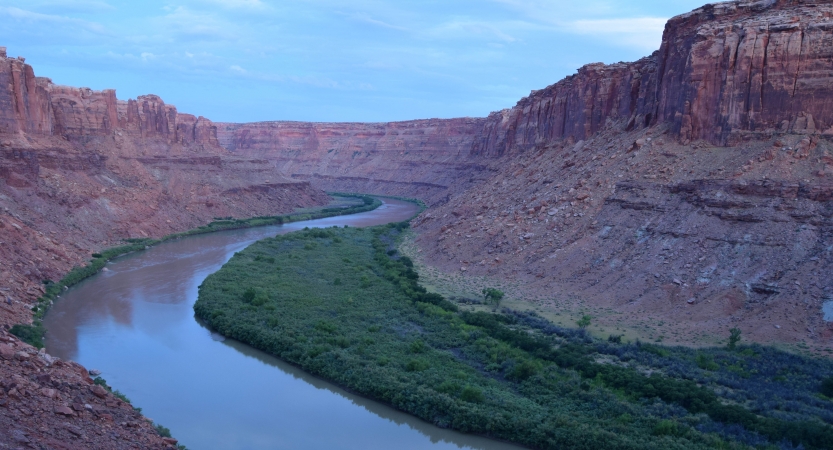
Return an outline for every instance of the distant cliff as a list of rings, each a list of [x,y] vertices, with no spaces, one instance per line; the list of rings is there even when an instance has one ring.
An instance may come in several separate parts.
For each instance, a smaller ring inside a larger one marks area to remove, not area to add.
[[[83,264],[95,250],[120,243],[120,239],[159,236],[205,224],[215,217],[247,217],[289,212],[295,208],[327,203],[328,197],[305,181],[283,178],[267,160],[233,155],[218,144],[216,126],[205,118],[182,114],[153,94],[126,101],[117,100],[115,90],[100,91],[55,85],[47,78],[36,77],[33,69],[22,57],[9,58],[4,47],[0,47],[0,241],[15,245],[0,245],[0,285],[12,306],[0,316],[0,325],[29,320],[29,302],[40,294],[43,279],[57,280],[74,265]]]
[[[284,175],[309,180],[317,186],[330,190],[342,190],[403,195],[422,198],[429,201],[438,199],[446,195],[448,186],[454,182],[472,176],[484,168],[469,152],[483,128],[486,119],[461,118],[457,119],[433,119],[383,123],[334,123],[266,122],[243,124],[218,123],[218,139],[223,146],[237,155],[270,160]]]

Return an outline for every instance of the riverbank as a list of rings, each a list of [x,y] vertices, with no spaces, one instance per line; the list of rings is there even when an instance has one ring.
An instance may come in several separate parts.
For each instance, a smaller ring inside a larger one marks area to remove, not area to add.
[[[53,303],[60,297],[60,293],[72,286],[100,272],[110,260],[131,253],[144,250],[164,242],[185,237],[215,232],[282,224],[364,212],[378,208],[383,203],[374,197],[358,194],[340,193],[331,195],[342,199],[355,198],[358,202],[353,204],[312,208],[284,215],[255,217],[246,219],[218,218],[206,225],[182,232],[169,234],[158,239],[147,238],[141,239],[125,239],[126,244],[108,249],[92,254],[92,259],[85,265],[75,267],[58,282],[44,281],[45,291],[32,308],[33,314],[33,324],[16,324],[10,328],[10,332],[28,344],[42,349],[45,330],[42,324],[42,319]]]
[[[343,229],[310,230],[260,241],[239,253],[203,283],[194,312],[220,334],[238,339],[361,394],[389,404],[437,425],[515,442],[535,448],[743,448],[747,445],[774,445],[786,440],[809,449],[833,446],[833,403],[818,390],[823,380],[833,374],[830,361],[810,359],[755,345],[732,348],[692,349],[623,343],[615,336],[606,342],[594,339],[583,330],[558,327],[536,314],[505,310],[502,314],[460,311],[458,305],[419,286],[411,261],[396,254],[397,239],[407,224],[363,230]]]
[[[62,277],[61,281],[44,283],[37,291],[30,287],[28,291],[42,294],[30,310],[33,325],[19,323],[12,327],[6,326],[0,337],[3,388],[0,392],[0,419],[7,425],[0,434],[0,442],[32,443],[65,442],[92,448],[131,448],[138,444],[144,448],[174,448],[176,439],[159,435],[151,420],[143,418],[140,412],[118,397],[109,404],[98,405],[98,397],[89,390],[94,385],[86,369],[72,361],[63,361],[37,349],[43,347],[44,328],[41,321],[49,307],[70,287],[101,271],[109,260],[133,252],[143,251],[160,243],[185,237],[227,230],[253,227],[279,223],[290,223],[317,217],[329,217],[374,209],[382,203],[369,197],[348,195],[323,207],[297,209],[294,213],[245,219],[218,218],[207,225],[155,239],[148,238],[124,240],[124,244],[92,254],[93,258],[83,266],[77,266]],[[108,445],[100,445],[102,437],[109,432]],[[10,303],[0,305],[5,310],[19,302]],[[70,378],[74,380],[69,387],[66,383]],[[23,315],[11,314],[21,320]]]
[[[350,226],[357,227],[407,220],[418,210],[414,204],[385,199],[384,206],[366,213],[284,225],[206,234],[173,241],[123,257],[107,265],[109,270],[68,290],[45,317],[47,351],[55,356],[101,370],[104,377],[143,409],[143,413],[171,429],[172,434],[192,448],[211,448],[219,450],[289,448],[365,450],[390,448],[451,450],[457,448],[503,450],[513,447],[439,428],[375,402],[354,396],[331,384],[301,372],[243,344],[210,332],[194,318],[193,305],[197,298],[197,288],[209,274],[218,270],[231,256],[257,240],[306,227]]]

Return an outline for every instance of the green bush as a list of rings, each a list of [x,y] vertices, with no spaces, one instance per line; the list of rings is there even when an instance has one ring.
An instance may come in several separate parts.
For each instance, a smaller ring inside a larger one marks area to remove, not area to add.
[[[18,324],[14,325],[10,328],[9,332],[21,339],[22,341],[39,349],[44,347],[43,339],[45,334],[45,329],[40,321],[36,321],[32,325],[22,324]]]
[[[485,397],[481,389],[475,387],[469,386],[465,386],[460,394],[461,400],[472,403],[481,403],[485,401]]]

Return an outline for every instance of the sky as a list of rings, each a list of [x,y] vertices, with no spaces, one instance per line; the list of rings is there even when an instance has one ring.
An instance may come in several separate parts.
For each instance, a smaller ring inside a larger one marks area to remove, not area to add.
[[[425,118],[480,117],[511,106],[532,91],[551,85],[588,63],[634,61],[658,49],[666,19],[702,6],[706,0],[348,0],[150,0],[134,1],[98,0],[0,0],[0,46],[7,46],[9,56],[24,56],[37,75],[52,78],[55,83],[97,89],[115,89],[120,100],[153,93],[182,112],[205,116],[213,121],[246,122],[274,120],[379,122]]]

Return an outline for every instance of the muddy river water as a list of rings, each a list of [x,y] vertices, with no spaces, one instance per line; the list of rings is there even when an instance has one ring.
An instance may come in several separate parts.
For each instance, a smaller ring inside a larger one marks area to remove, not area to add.
[[[107,270],[66,291],[56,302],[44,320],[47,330],[46,348],[49,353],[102,371],[109,384],[123,393],[147,416],[172,430],[172,434],[192,450],[217,449],[515,449],[519,447],[436,427],[382,404],[354,395],[242,343],[213,334],[195,319],[193,311],[198,286],[234,254],[259,239],[308,227],[367,226],[409,219],[417,210],[414,204],[384,198],[384,205],[371,212],[282,225],[201,235],[164,243],[139,253],[121,257],[107,265]]]

